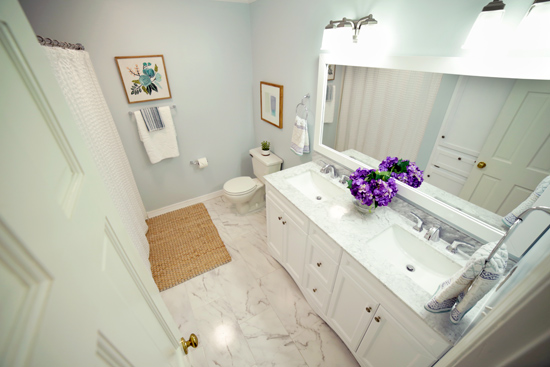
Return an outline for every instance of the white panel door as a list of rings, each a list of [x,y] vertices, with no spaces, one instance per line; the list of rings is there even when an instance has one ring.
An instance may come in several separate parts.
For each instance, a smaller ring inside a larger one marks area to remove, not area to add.
[[[478,162],[483,162],[487,165],[483,168],[474,167],[461,192],[460,197],[489,210],[501,215],[506,215],[530,195],[535,188],[550,172],[550,81],[518,80],[508,98],[478,158]]]
[[[0,63],[3,75],[0,91],[0,155],[0,311],[0,366],[187,366],[177,340],[178,332],[153,282],[123,226],[105,189],[45,58],[17,0],[0,1]]]

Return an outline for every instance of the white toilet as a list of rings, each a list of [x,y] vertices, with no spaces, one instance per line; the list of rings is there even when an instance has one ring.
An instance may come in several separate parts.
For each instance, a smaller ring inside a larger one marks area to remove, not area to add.
[[[283,160],[279,157],[272,153],[268,156],[262,156],[260,147],[249,150],[252,161],[254,174],[257,178],[252,178],[245,176],[234,178],[226,182],[223,187],[224,196],[229,202],[234,203],[239,214],[245,214],[251,211],[261,208],[265,205],[265,182],[263,176],[275,172],[280,171]]]

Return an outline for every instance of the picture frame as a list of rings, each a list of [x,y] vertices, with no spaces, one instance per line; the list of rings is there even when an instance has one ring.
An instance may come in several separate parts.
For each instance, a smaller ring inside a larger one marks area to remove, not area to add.
[[[166,69],[163,55],[146,55],[144,56],[118,56],[114,58],[116,62],[121,80],[129,104],[172,98]]]
[[[328,74],[327,79],[328,81],[333,80],[335,79],[336,67],[336,65],[334,64],[330,64],[328,65],[327,76]]]
[[[283,86],[262,81],[260,84],[260,103],[261,119],[281,129],[283,128]]]

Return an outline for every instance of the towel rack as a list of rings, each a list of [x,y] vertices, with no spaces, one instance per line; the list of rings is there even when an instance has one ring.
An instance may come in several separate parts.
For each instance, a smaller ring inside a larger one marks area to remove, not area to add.
[[[299,116],[299,107],[302,106],[304,107],[305,116],[304,119],[307,120],[309,111],[307,106],[306,103],[309,103],[310,94],[308,92],[304,97],[303,95],[301,102],[297,105],[296,110],[296,115]]]
[[[131,117],[133,115],[135,111],[130,111],[128,112]],[[176,109],[176,105],[171,105],[170,108],[172,109]]]

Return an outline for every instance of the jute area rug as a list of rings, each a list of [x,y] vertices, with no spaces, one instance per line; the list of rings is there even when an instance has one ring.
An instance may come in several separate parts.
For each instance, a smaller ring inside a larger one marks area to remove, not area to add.
[[[212,221],[204,205],[200,203],[152,218],[146,221],[149,228],[146,236],[150,245],[150,254],[149,258],[153,277],[160,291],[173,287],[187,280],[231,261],[231,258]]]

